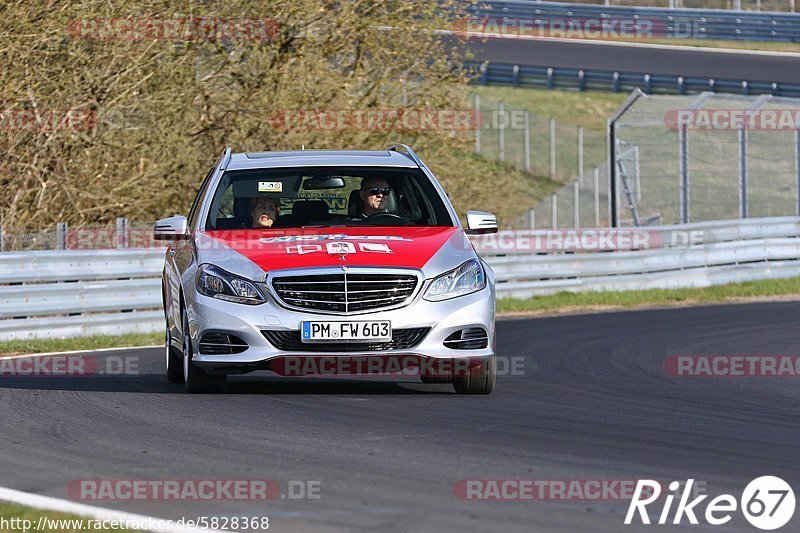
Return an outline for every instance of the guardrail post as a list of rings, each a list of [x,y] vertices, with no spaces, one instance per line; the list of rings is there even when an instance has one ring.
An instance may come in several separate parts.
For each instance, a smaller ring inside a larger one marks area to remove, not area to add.
[[[116,248],[128,248],[129,245],[128,240],[128,222],[127,218],[121,217],[116,219]]]
[[[586,75],[585,71],[581,69],[579,72],[578,77],[578,87],[579,91],[584,92],[586,89]]]
[[[599,182],[599,167],[594,165],[593,170],[593,183],[594,205],[594,226],[599,228],[600,222],[600,205]]]
[[[520,68],[518,65],[514,65],[512,71],[512,84],[515,88],[519,86],[519,72]]]
[[[504,102],[500,102],[498,106],[499,120],[499,126],[498,130],[499,140],[499,157],[501,161],[505,161],[505,131],[506,127],[505,112]]]
[[[551,90],[555,89],[555,73],[554,69],[551,67],[547,69],[547,88]]]
[[[644,77],[644,92],[647,94],[652,94],[653,91],[652,86],[652,78],[650,74],[645,74]]]
[[[686,93],[686,86],[685,79],[683,76],[679,76],[677,81],[678,85],[678,94],[681,95],[685,95]]]
[[[711,78],[710,80],[709,78],[709,91],[716,93],[717,91],[717,83],[715,79]]]
[[[577,180],[573,182],[573,228],[580,228],[580,212],[579,208],[580,196],[580,182]]]
[[[487,85],[488,83],[488,63],[485,63],[481,65],[480,70],[480,81],[482,85]]]
[[[556,192],[551,195],[551,229],[558,229],[558,197]]]
[[[65,250],[67,247],[67,242],[66,244],[68,229],[68,223],[57,223],[56,228],[56,250]]]
[[[481,152],[481,134],[482,120],[480,106],[480,97],[477,93],[474,98],[474,106],[475,128],[475,152],[480,155]]]
[[[746,81],[742,81],[741,86],[742,86],[742,90],[741,94],[747,97],[750,93],[750,87],[748,82]]]
[[[748,134],[746,125],[739,130],[738,134],[739,154],[738,152],[739,184],[739,214],[740,218],[748,218],[748,159]]]
[[[687,125],[683,124],[679,130],[679,151],[680,199],[680,222],[685,224],[689,222],[689,203],[690,199],[689,192],[689,178],[688,155],[688,130]]]
[[[535,217],[535,208],[529,208],[528,213],[528,215],[529,229],[533,230],[534,229],[536,224]]]
[[[557,173],[557,163],[556,156],[557,158],[556,143],[556,123],[555,119],[551,117],[549,120],[550,148],[550,171],[551,179],[555,181]]]
[[[524,113],[524,167],[527,172],[531,172],[531,164],[530,141],[530,113],[526,110]]]
[[[620,72],[615,72],[613,73],[612,82],[612,91],[616,93],[620,92],[621,90]]]
[[[581,184],[583,184],[584,176],[584,129],[582,126],[578,126],[578,178]]]

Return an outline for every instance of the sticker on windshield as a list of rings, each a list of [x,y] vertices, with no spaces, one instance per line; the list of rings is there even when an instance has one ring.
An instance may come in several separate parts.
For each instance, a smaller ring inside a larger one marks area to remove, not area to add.
[[[283,183],[279,181],[280,182],[264,182],[260,181],[258,184],[258,192],[282,192],[282,187]]]

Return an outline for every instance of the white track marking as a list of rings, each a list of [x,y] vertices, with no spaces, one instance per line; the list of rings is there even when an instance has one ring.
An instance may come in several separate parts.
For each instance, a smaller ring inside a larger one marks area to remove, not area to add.
[[[90,519],[111,521],[112,520],[125,521],[129,524],[131,523],[146,524],[156,522],[166,522],[166,519],[152,517],[81,504],[61,499],[24,492],[6,488],[0,486],[0,501],[8,502],[48,511],[68,513],[78,515]],[[168,527],[162,528],[156,527],[145,529],[158,533],[206,533],[220,530],[196,528],[178,527],[173,520],[174,527]]]
[[[164,348],[164,345],[149,345],[147,346],[115,347],[116,348],[102,348],[86,350],[79,350],[56,352],[26,354],[7,356],[0,355],[0,358],[12,359],[17,358],[25,358],[45,356],[91,353],[114,351],[134,350],[145,349]]]

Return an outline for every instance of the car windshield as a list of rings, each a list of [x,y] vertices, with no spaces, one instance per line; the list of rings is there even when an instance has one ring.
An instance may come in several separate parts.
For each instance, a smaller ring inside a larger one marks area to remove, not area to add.
[[[392,168],[295,167],[291,168],[228,171],[224,173],[214,194],[205,226],[205,230],[292,228],[316,226],[452,226],[453,222],[443,200],[427,176],[420,169]]]

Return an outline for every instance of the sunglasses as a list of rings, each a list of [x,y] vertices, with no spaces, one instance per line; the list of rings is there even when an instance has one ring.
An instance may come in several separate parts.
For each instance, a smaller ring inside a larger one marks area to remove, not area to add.
[[[368,189],[365,190],[368,191],[370,195],[376,195],[378,194],[387,195],[392,191],[391,187],[372,187]]]

